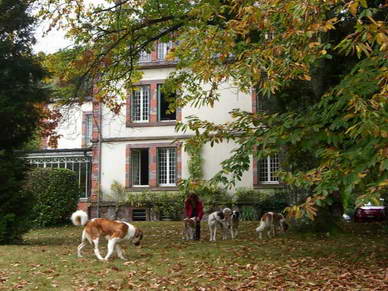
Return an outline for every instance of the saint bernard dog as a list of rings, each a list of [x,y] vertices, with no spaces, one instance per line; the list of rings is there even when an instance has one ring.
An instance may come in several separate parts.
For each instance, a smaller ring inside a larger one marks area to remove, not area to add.
[[[186,240],[194,240],[195,231],[196,225],[196,218],[194,217],[190,218],[185,218],[183,221],[183,239]]]
[[[287,230],[288,226],[288,225],[283,215],[279,213],[269,212],[267,212],[261,217],[259,226],[256,229],[256,231],[259,235],[260,239],[262,239],[262,233],[266,231],[268,238],[271,238],[271,235],[275,236],[278,229],[279,233],[283,233]]]
[[[220,228],[223,232],[223,239],[227,239],[227,233],[230,229],[230,219],[232,214],[232,210],[228,208],[226,208],[221,211],[216,211],[210,214],[208,218],[208,223],[210,234],[210,241],[216,241],[216,234],[217,228]]]
[[[139,246],[143,236],[142,231],[131,224],[127,223],[127,222],[115,220],[115,221],[103,218],[96,218],[88,220],[88,214],[80,209],[72,214],[71,219],[74,225],[78,226],[80,225],[84,226],[81,243],[78,247],[77,251],[78,257],[82,257],[81,252],[82,248],[87,245],[86,240],[92,245],[94,244],[94,250],[95,254],[99,260],[106,261],[110,258],[112,254],[116,251],[119,258],[126,259],[119,244],[124,241],[128,240],[132,242],[135,246]],[[108,251],[104,259],[101,255],[98,246],[100,237],[105,237],[108,241]]]
[[[231,237],[232,239],[236,238],[237,234],[238,234],[238,230],[240,219],[240,212],[236,210],[233,210],[232,214],[230,217],[230,229]]]

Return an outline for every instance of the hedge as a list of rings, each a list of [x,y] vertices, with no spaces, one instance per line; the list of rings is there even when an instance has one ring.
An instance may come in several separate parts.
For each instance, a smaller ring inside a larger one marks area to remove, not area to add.
[[[79,198],[80,192],[77,181],[75,172],[67,169],[37,168],[29,172],[28,178],[24,187],[34,196],[35,200],[32,213],[32,222],[35,227],[57,226],[67,223],[72,212],[76,209]]]

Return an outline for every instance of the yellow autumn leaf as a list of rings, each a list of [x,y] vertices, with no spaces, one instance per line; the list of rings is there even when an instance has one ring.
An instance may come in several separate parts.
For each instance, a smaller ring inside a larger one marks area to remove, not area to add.
[[[379,187],[383,187],[388,186],[388,179],[385,179],[385,180],[379,183],[378,185]]]
[[[359,2],[357,1],[355,1],[349,5],[349,9],[350,13],[354,16],[356,16],[357,11],[359,4]]]
[[[310,43],[309,43],[308,47],[311,48],[318,46],[322,43],[318,42],[312,42]]]
[[[377,43],[381,45],[387,42],[388,42],[387,36],[382,32],[378,32],[380,33],[377,33],[376,38]]]
[[[348,113],[350,114],[346,114],[344,117],[345,120],[347,120],[352,118],[356,115],[353,113]]]

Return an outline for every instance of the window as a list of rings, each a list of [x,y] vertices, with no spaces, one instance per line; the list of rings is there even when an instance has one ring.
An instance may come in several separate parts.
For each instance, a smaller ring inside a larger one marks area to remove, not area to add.
[[[139,58],[139,62],[142,63],[147,62],[151,62],[151,54],[144,51],[143,50],[140,54]]]
[[[133,186],[147,186],[149,183],[149,152],[147,148],[143,149],[136,149],[132,150],[131,154],[132,168],[132,180]]]
[[[176,97],[175,94],[172,94],[168,95],[162,91],[163,85],[158,83],[157,87],[158,107],[158,119],[159,121],[163,121],[176,120],[176,113],[175,109],[171,112],[169,109],[170,104],[173,103]]]
[[[158,151],[158,182],[160,186],[175,186],[176,184],[176,148],[159,148]]]
[[[91,114],[86,114],[85,117],[85,128],[84,143],[86,146],[90,146],[91,144],[92,135],[93,125],[93,115]]]
[[[258,174],[259,182],[262,184],[277,184],[279,183],[279,179],[276,173],[279,170],[280,166],[279,159],[278,155],[272,155],[274,156],[269,156],[266,158],[259,160],[258,165]]]
[[[135,221],[145,221],[147,220],[147,216],[146,209],[133,209],[132,212],[132,220]]]
[[[157,48],[157,56],[158,60],[165,60],[166,56],[167,56],[168,52],[172,47],[172,42],[167,42],[169,43],[158,43]]]
[[[264,98],[261,94],[257,93],[256,94],[256,112],[264,112]]]
[[[150,87],[148,86],[141,86],[136,90],[134,90],[132,98],[132,121],[135,122],[148,122],[149,120],[149,115],[150,93]]]

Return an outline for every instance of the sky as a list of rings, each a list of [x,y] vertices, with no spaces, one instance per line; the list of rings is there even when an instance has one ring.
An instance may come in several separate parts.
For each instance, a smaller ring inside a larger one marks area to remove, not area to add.
[[[35,37],[37,41],[33,48],[34,53],[43,52],[47,54],[53,53],[59,50],[67,47],[72,44],[69,40],[65,39],[65,32],[61,30],[54,30],[50,31],[47,35],[43,36],[43,33],[46,27],[48,27],[48,22],[44,22],[39,25],[38,26],[35,33]],[[84,0],[85,4],[93,4],[95,5],[100,4],[104,4],[106,0]]]
[[[44,26],[45,25],[40,25],[37,29],[35,35],[37,42],[34,46],[33,49],[34,53],[43,52],[47,54],[53,53],[70,45],[72,44],[69,40],[65,39],[65,33],[64,31],[54,30],[50,31],[47,35],[43,36]]]

